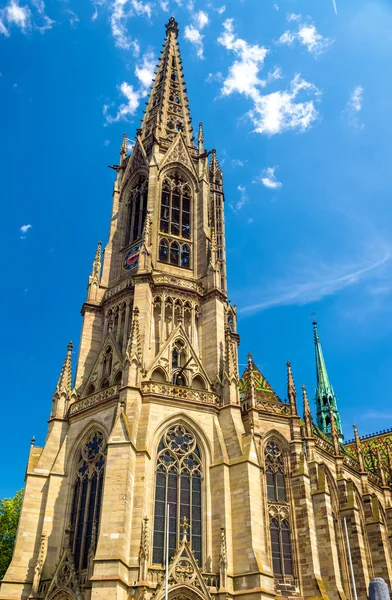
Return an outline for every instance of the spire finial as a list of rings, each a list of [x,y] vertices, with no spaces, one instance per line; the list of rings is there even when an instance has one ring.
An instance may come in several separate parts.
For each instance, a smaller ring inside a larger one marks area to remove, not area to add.
[[[179,31],[178,24],[175,19],[172,15],[169,19],[169,20],[165,27],[168,35],[172,30],[174,32],[176,39],[178,36]]]
[[[199,123],[198,140],[198,148],[199,154],[202,154],[204,150],[204,142],[203,123],[201,122]]]
[[[357,456],[361,471],[364,472],[365,470],[363,452],[361,443],[356,424],[353,425],[356,451]]]
[[[312,437],[313,432],[312,431],[312,418],[308,399],[306,386],[302,384],[303,400],[303,408],[305,427],[305,432],[307,437]]]
[[[127,133],[123,133],[123,138],[120,149],[120,165],[122,164],[126,157],[127,153]]]
[[[35,435],[33,435],[31,439],[31,447],[34,447],[35,445]]]
[[[93,279],[99,283],[101,272],[102,247],[102,243],[103,242],[99,241],[97,247],[92,267],[92,270],[89,283],[91,283]]]
[[[340,455],[339,431],[338,430],[335,418],[335,415],[332,407],[330,404],[329,408],[330,424],[330,436],[334,446],[335,452],[336,455]]]
[[[61,392],[63,389],[67,392],[71,392],[72,380],[72,353],[73,345],[71,340],[67,346],[67,352],[60,375],[57,383],[56,390],[57,392]]]
[[[292,414],[297,414],[296,397],[296,390],[291,367],[291,362],[288,360],[286,364],[287,368],[287,392]]]
[[[188,521],[185,515],[184,515],[181,523],[181,527],[183,531],[183,541],[186,542],[187,542],[187,534],[189,527]]]

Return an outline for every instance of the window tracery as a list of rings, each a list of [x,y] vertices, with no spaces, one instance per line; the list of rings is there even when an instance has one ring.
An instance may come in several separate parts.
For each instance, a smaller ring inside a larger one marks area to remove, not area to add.
[[[91,544],[95,544],[93,551],[95,552],[98,535],[100,519],[105,462],[105,441],[103,433],[99,431],[94,431],[83,445],[80,452],[76,470],[76,474],[71,511],[71,544],[76,570],[81,571],[87,569],[88,557]],[[95,535],[92,534],[95,529]]]
[[[271,546],[273,569],[275,576],[293,576],[293,564],[289,515],[289,508],[287,502],[285,475],[285,467],[283,454],[279,445],[274,440],[267,443],[265,450],[265,469],[266,475],[268,508],[270,523],[270,532]]]
[[[188,240],[191,240],[191,190],[188,182],[181,177],[179,173],[175,173],[165,178],[162,186],[160,220],[159,228],[161,233],[169,237],[160,238],[159,247],[159,261],[169,263],[173,265],[189,268],[191,251],[190,245],[176,240],[170,239],[171,236]],[[183,124],[179,118],[170,117],[168,124],[168,128],[183,130]]]
[[[129,222],[125,241],[125,245],[128,245],[141,237],[145,220],[147,207],[148,185],[147,179],[143,176],[141,176],[131,191],[128,204],[129,208]]]
[[[170,508],[169,521],[169,558],[173,556],[180,540],[180,522],[186,517],[190,526],[189,537],[194,555],[200,567],[202,563],[201,481],[202,469],[200,452],[194,435],[182,425],[173,425],[163,436],[159,444],[157,458],[153,548],[153,563],[162,565],[165,559],[164,553],[166,534],[167,504]]]

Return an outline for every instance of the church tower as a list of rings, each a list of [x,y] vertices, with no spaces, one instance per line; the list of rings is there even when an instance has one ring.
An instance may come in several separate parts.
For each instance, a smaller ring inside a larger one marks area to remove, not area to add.
[[[108,241],[104,249],[98,241],[88,282],[74,383],[70,342],[53,395],[46,439],[42,447],[31,446],[25,477],[25,489],[13,559],[1,583],[0,600],[276,600],[366,600],[370,577],[379,576],[392,585],[392,558],[389,540],[392,534],[392,454],[381,439],[361,441],[356,431],[355,443],[343,445],[341,425],[334,393],[328,378],[317,329],[314,323],[317,369],[317,424],[313,423],[305,386],[303,390],[304,419],[300,417],[292,364],[287,361],[287,400],[280,399],[249,353],[245,373],[239,379],[236,311],[227,298],[223,177],[215,150],[207,151],[201,123],[194,139],[178,41],[178,25],[172,17],[166,26],[165,41],[142,122],[130,156],[124,135],[117,164]],[[351,588],[350,565],[355,569],[355,589]]]

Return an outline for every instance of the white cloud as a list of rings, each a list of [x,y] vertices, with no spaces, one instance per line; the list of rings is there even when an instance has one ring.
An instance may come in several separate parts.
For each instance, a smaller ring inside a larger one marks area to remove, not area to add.
[[[205,82],[208,83],[213,83],[211,82],[216,81],[220,82],[223,80],[223,76],[221,72],[216,72],[218,73],[209,73],[205,79]]]
[[[133,152],[132,151],[133,149],[135,144],[135,140],[133,140],[129,138],[128,137],[126,141],[127,149],[127,153]]]
[[[4,23],[0,18],[0,34],[5,35],[7,38],[10,35],[8,30],[4,24]]]
[[[152,6],[153,5],[148,2],[143,2],[140,0],[131,0],[131,5],[136,15],[140,16],[141,15],[145,15],[148,17],[146,18],[151,18],[152,12]]]
[[[229,70],[228,76],[224,81],[222,92],[225,95],[229,95],[235,91],[252,96],[256,90],[256,86],[261,83],[258,77],[259,71],[263,66],[265,58],[268,52],[267,48],[249,44],[244,40],[236,37],[234,33],[233,19],[228,19],[223,23],[224,31],[218,39],[218,42],[228,50],[233,51],[237,57]]]
[[[141,83],[143,87],[147,89],[151,86],[154,75],[154,71],[156,64],[156,60],[151,52],[144,54],[142,59],[142,63],[136,66],[135,70],[135,74]]]
[[[270,189],[280,189],[283,184],[277,180],[275,172],[278,167],[270,167],[263,170],[260,176],[255,179],[252,183],[262,183],[266,187]]]
[[[110,140],[109,139],[105,139],[107,140],[104,140],[103,144],[106,148],[110,143]]]
[[[260,79],[259,72],[262,68],[268,52],[267,48],[257,45],[251,45],[244,40],[236,37],[234,33],[233,20],[228,18],[224,23],[224,31],[217,41],[227,49],[234,52],[237,58],[230,68],[221,90],[223,95],[229,95],[235,92],[243,94],[253,101],[253,107],[248,114],[255,128],[255,132],[271,135],[277,134],[290,129],[304,131],[310,127],[316,119],[318,114],[314,103],[314,98],[319,96],[319,91],[314,85],[301,78],[300,74],[295,75],[288,89],[268,94],[262,95],[259,88],[264,87],[272,80],[282,78],[281,70],[276,68],[264,81]],[[300,100],[304,96],[312,95],[313,99]]]
[[[209,22],[209,18],[206,12],[205,12],[201,10],[199,12],[194,15],[195,26],[196,25],[201,31]]]
[[[362,109],[364,88],[359,85],[354,88],[351,95],[346,107],[346,111],[348,115],[349,123],[356,128],[363,129],[364,125],[360,122],[359,118],[359,114]]]
[[[26,5],[20,6],[16,0],[11,0],[11,2],[6,6],[2,12],[5,16],[5,19],[9,25],[14,25],[18,27],[24,31],[31,27],[31,16],[32,14],[30,8]]]
[[[186,25],[184,32],[184,37],[191,43],[195,46],[197,55],[199,58],[203,59],[204,57],[203,39],[204,37],[200,32],[209,24],[209,19],[208,15],[205,11],[201,10],[192,16],[193,24],[190,25]],[[189,10],[193,10],[193,4],[191,8],[188,5]]]
[[[20,228],[20,232],[25,235],[21,235],[20,238],[21,239],[26,239],[26,234],[28,230],[32,228],[32,225],[30,224],[25,224],[27,225],[22,225]]]
[[[273,135],[281,133],[288,130],[296,130],[303,132],[310,128],[316,120],[318,116],[314,101],[320,94],[319,90],[312,84],[301,78],[300,74],[296,74],[292,81],[289,88],[283,91],[279,91],[264,95],[258,93],[254,95],[254,108],[248,113],[255,127],[254,131],[262,134]],[[299,101],[298,95],[313,95],[312,100]]]
[[[259,299],[254,303],[250,303],[239,311],[245,313],[252,313],[276,306],[287,305],[304,305],[315,302],[332,295],[348,287],[357,285],[366,279],[377,278],[383,266],[391,262],[392,250],[389,245],[381,240],[377,240],[381,243],[372,246],[373,256],[370,260],[368,254],[365,259],[349,264],[343,261],[335,264],[329,264],[321,261],[316,263],[312,260],[300,267],[298,258],[296,258],[295,279],[291,278],[281,281],[277,280],[273,287],[263,284],[261,288],[252,292]],[[302,276],[298,275],[302,270]]]
[[[225,12],[226,8],[225,4],[224,6],[223,4],[222,6],[216,9],[218,13],[219,14],[223,14]]]
[[[203,41],[203,36],[197,28],[192,25],[186,25],[184,32],[184,37],[190,42],[195,45],[198,58],[204,58]]]
[[[240,197],[235,203],[230,203],[230,206],[234,212],[239,212],[248,201],[248,197],[246,187],[242,185],[237,185],[237,189],[240,193]]]
[[[127,82],[123,82],[118,88],[125,97],[127,101],[119,105],[116,115],[114,117],[109,114],[109,105],[104,105],[103,113],[105,117],[107,124],[123,120],[127,120],[130,116],[134,116],[139,105],[141,99],[145,93],[135,90],[132,85],[128,84]]]
[[[298,32],[288,31],[284,32],[280,37],[277,43],[292,46],[296,40],[297,41],[307,48],[308,51],[315,56],[319,56],[323,53],[330,47],[334,40],[330,38],[324,37],[318,32],[314,24],[305,22],[306,21],[300,23],[301,19],[301,15],[290,14],[287,18],[291,22],[293,21],[298,22]]]
[[[248,161],[246,160],[236,159],[232,159],[232,166],[234,166],[243,167]]]
[[[127,30],[127,22],[129,18],[133,14],[130,6],[128,3],[129,0],[114,0],[112,6],[112,11],[110,19],[112,34],[115,40],[115,45],[120,48],[128,50],[132,47],[134,55],[138,56],[140,49],[138,42],[130,37]],[[135,0],[134,12],[141,11],[136,14],[147,14],[148,18],[151,14],[150,6],[148,3],[144,6],[142,2],[138,3],[138,0]]]
[[[152,81],[155,65],[155,61],[152,53],[146,53],[139,64],[135,68],[135,74],[140,83],[139,89],[135,89],[133,85],[123,82],[118,88],[121,93],[125,96],[126,100],[118,108],[115,116],[112,116],[109,111],[111,105],[105,104],[103,108],[103,113],[105,118],[106,124],[127,120],[135,114],[142,98],[147,95],[147,90],[150,86]]]
[[[161,9],[166,12],[168,12],[169,8],[169,5],[167,0],[161,0],[160,3]]]
[[[65,11],[68,16],[68,20],[71,26],[72,27],[74,27],[79,21],[80,23],[80,19],[77,14],[73,11],[69,9],[68,9]]]

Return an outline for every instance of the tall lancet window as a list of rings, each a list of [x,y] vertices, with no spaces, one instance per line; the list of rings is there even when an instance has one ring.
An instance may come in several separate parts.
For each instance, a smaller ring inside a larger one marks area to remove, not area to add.
[[[99,431],[94,431],[83,445],[79,454],[76,477],[74,484],[74,490],[71,513],[71,544],[76,569],[81,572],[87,568],[89,552],[95,552],[98,536],[100,519],[105,461],[105,442],[104,435]]]
[[[141,237],[143,230],[147,207],[148,185],[148,180],[143,176],[138,179],[136,184],[130,192],[129,203],[129,221],[128,230],[126,234],[125,245],[132,243]]]
[[[175,425],[165,432],[159,444],[157,458],[153,550],[153,564],[163,564],[165,559],[165,547],[167,516],[167,505],[169,505],[169,558],[172,557],[180,541],[180,524],[185,516],[190,526],[188,534],[192,549],[199,565],[202,566],[202,524],[201,485],[202,468],[200,452],[193,434],[182,425]]]
[[[189,184],[177,172],[164,179],[162,186],[161,205],[159,230],[164,235],[160,238],[159,253],[159,260],[162,262],[169,262],[174,265],[186,268],[190,268],[191,252],[191,247],[189,243],[183,243],[176,239],[191,240],[191,189]]]
[[[293,563],[289,513],[289,506],[287,502],[284,459],[282,451],[279,445],[271,440],[267,445],[265,451],[265,462],[268,506],[270,525],[270,531],[272,558],[274,575],[280,577],[293,575]]]

